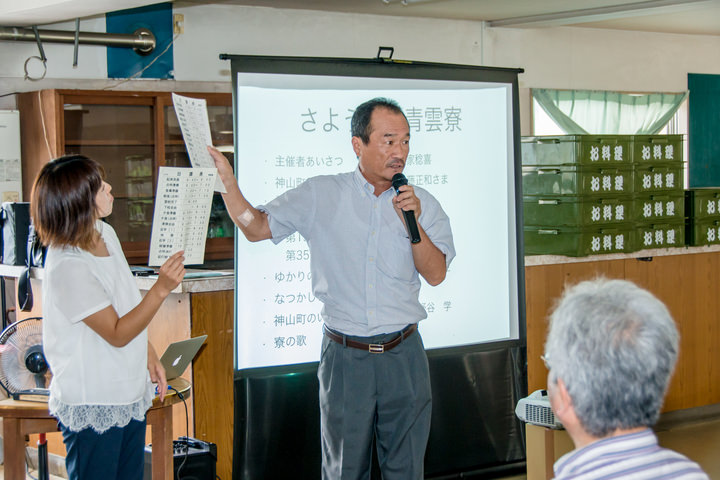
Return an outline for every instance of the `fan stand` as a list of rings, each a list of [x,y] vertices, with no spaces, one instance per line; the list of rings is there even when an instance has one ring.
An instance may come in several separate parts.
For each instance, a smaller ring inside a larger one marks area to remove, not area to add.
[[[46,433],[40,433],[39,438],[37,443],[38,447],[38,480],[49,480],[48,458],[47,445]]]

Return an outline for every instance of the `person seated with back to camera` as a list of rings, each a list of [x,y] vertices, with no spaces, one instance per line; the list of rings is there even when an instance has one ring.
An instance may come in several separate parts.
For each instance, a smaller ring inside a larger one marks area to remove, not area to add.
[[[548,394],[553,411],[574,442],[575,450],[561,457],[554,465],[555,480],[628,479],[676,479],[691,480],[709,478],[699,465],[679,453],[660,447],[651,427],[656,423],[677,358],[679,337],[675,324],[666,306],[649,292],[628,281],[601,279],[580,283],[566,290],[552,313],[543,358],[548,369]]]

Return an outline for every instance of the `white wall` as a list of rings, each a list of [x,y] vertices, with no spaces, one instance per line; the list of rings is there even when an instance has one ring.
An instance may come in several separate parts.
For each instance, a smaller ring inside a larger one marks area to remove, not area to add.
[[[115,88],[124,89],[230,91],[230,64],[217,58],[221,53],[269,55],[349,57],[370,58],[376,56],[378,45],[395,47],[395,59],[525,68],[520,77],[523,134],[527,133],[529,123],[529,87],[636,91],[681,91],[687,89],[687,73],[720,73],[720,37],[634,32],[567,27],[532,29],[486,28],[482,22],[411,18],[221,5],[191,6],[176,4],[174,11],[185,15],[185,33],[178,37],[174,47],[175,81],[132,80]],[[72,45],[47,45],[48,71],[45,80],[34,82],[23,80],[23,64],[28,56],[37,55],[37,47],[33,43],[0,42],[0,94],[46,88],[101,88],[115,85],[118,80],[106,80],[105,48],[88,46],[80,47],[79,67],[72,68]],[[82,21],[81,31],[100,31],[104,30],[104,18]],[[14,97],[0,97],[0,108],[14,108]],[[73,23],[47,27],[72,30]]]

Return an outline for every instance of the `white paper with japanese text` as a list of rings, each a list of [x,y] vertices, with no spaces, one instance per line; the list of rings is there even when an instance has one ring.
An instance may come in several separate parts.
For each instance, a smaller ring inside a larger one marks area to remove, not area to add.
[[[213,186],[217,178],[217,168],[201,168],[159,167],[148,266],[161,266],[173,253],[184,249],[186,265],[202,264],[204,260],[205,247],[213,194]]]
[[[172,93],[172,97],[174,106],[191,164],[195,168],[215,168],[214,161],[207,150],[207,146],[212,144],[212,139],[207,109],[207,104],[205,99],[186,97]],[[226,190],[218,176],[214,189],[225,194]]]

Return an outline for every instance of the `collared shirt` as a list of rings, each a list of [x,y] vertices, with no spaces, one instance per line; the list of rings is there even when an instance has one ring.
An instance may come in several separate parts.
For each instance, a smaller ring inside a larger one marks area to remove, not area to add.
[[[297,230],[309,244],[313,290],[314,296],[323,302],[322,317],[328,327],[348,335],[369,336],[397,331],[428,316],[419,301],[420,279],[414,265],[410,241],[403,222],[394,209],[392,202],[394,192],[391,188],[376,197],[373,186],[368,183],[358,168],[354,172],[310,178],[294,189],[288,191],[258,209],[267,212],[273,243],[278,243]],[[449,219],[435,198],[424,189],[415,186],[415,193],[420,200],[422,208],[418,221],[436,247],[445,254],[447,267],[455,255]]]
[[[656,436],[649,428],[639,432],[611,437],[597,441],[563,456],[554,464],[555,480],[585,480],[628,479],[639,480],[662,479],[705,480],[709,478],[698,464],[679,453],[660,447]]]

